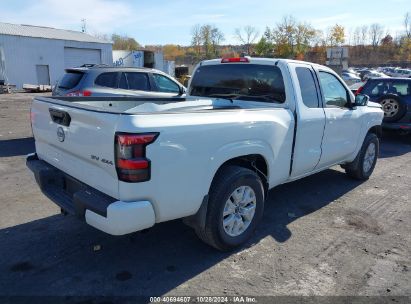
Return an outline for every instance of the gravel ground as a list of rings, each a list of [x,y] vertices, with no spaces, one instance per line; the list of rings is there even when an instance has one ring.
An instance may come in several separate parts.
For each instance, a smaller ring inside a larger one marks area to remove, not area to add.
[[[334,168],[296,182],[280,186],[270,191],[262,224],[247,247],[232,253],[218,253],[197,239],[193,231],[178,220],[160,224],[147,231],[119,237],[110,236],[98,231],[73,217],[60,215],[57,207],[41,194],[31,173],[25,166],[25,154],[35,151],[29,121],[29,110],[32,94],[0,95],[0,295],[88,295],[124,296],[197,295],[282,295],[411,296],[411,208],[410,204],[411,168],[411,137],[385,134],[382,140],[380,159],[370,180],[363,183],[349,179],[339,167]]]

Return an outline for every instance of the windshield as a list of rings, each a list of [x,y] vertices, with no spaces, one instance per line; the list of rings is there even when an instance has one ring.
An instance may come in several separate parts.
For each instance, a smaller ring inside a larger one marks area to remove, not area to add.
[[[238,99],[258,101],[283,103],[286,100],[284,83],[281,71],[277,66],[242,63],[238,64],[224,64],[200,66],[193,76],[190,88],[190,96],[218,97],[232,99]]]
[[[67,71],[69,72],[66,72],[62,79],[59,81],[58,86],[59,89],[68,90],[73,88],[78,85],[84,74],[83,72],[71,71]]]

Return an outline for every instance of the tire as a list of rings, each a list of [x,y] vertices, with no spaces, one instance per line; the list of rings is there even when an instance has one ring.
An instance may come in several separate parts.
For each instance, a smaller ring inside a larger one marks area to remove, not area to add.
[[[406,105],[401,99],[399,96],[393,94],[389,94],[383,96],[378,99],[378,103],[380,103],[383,108],[384,113],[384,117],[383,121],[386,122],[395,122],[401,119],[404,115],[406,111]]]
[[[196,232],[200,239],[217,249],[223,251],[230,251],[242,245],[251,238],[263,214],[264,206],[264,189],[262,181],[258,174],[251,170],[243,167],[235,166],[228,166],[219,170],[212,183],[210,190],[204,228],[196,227]],[[251,203],[245,204],[248,200]]]
[[[353,178],[359,180],[367,180],[371,175],[375,167],[377,161],[379,150],[379,140],[376,134],[372,133],[368,133],[365,138],[362,146],[356,158],[350,163],[344,165],[345,170],[348,175]],[[374,151],[374,153],[371,152]]]

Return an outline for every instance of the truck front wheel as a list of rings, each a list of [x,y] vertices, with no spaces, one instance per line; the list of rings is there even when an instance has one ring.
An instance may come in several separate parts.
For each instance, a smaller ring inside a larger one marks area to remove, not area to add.
[[[350,163],[344,165],[345,170],[348,175],[356,179],[361,180],[367,180],[371,175],[373,171],[377,161],[379,150],[379,140],[376,134],[372,133],[368,133],[365,138],[362,146],[356,158]]]
[[[243,244],[250,239],[262,217],[264,206],[264,190],[262,181],[258,174],[251,170],[240,166],[229,166],[220,169],[213,181],[209,194],[209,199],[207,209],[204,228],[196,228],[197,235],[208,244],[220,250],[225,251],[231,250]]]

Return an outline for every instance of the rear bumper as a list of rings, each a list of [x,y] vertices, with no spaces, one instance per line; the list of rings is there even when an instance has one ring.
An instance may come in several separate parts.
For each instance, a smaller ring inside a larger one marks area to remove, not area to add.
[[[154,225],[155,221],[155,216],[153,208],[150,202],[146,201],[127,202],[119,201],[87,185],[68,175],[44,161],[39,159],[36,154],[29,154],[26,161],[26,165],[34,174],[36,180],[41,190],[45,195],[62,209],[68,213],[73,214],[84,220],[90,225],[109,234],[116,235],[121,235],[137,231],[148,228]]]
[[[395,123],[383,123],[382,126],[383,129],[398,130],[411,131],[411,122],[407,122],[401,123],[402,122],[399,122]]]

